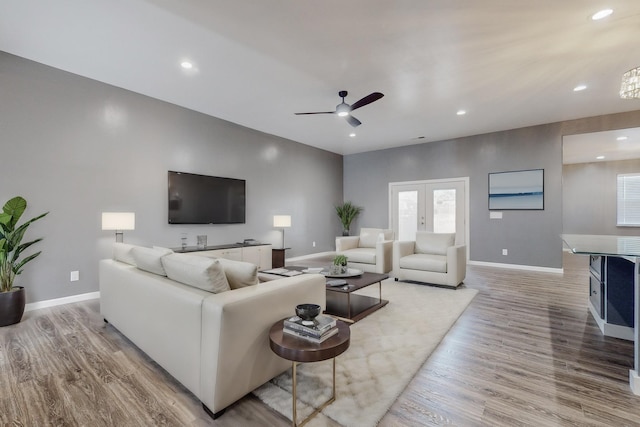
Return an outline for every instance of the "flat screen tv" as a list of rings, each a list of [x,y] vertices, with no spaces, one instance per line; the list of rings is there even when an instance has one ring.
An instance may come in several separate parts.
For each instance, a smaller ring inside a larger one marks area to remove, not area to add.
[[[168,224],[232,224],[245,223],[245,202],[246,180],[202,175],[180,172],[168,171]]]

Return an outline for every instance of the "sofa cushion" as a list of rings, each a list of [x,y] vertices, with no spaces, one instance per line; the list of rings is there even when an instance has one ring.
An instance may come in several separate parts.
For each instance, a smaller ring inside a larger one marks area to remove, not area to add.
[[[400,258],[399,263],[399,267],[402,269],[406,269],[447,273],[447,261],[446,256],[425,254],[413,254]]]
[[[354,248],[342,252],[343,255],[347,256],[348,262],[352,262],[370,264],[376,264],[376,248]]]
[[[166,251],[164,252],[171,254],[169,253],[174,253],[174,251],[172,249],[164,247],[158,246],[152,246],[152,249],[157,250]]]
[[[415,253],[424,254],[446,255],[448,247],[453,246],[455,242],[455,233],[443,233],[421,232],[416,233]]]
[[[375,248],[376,244],[379,240],[379,237],[383,230],[378,228],[361,228],[359,242],[357,247],[364,248]]]
[[[161,257],[172,253],[172,251],[167,249],[155,249],[137,246],[131,249],[131,253],[135,261],[135,264],[139,269],[162,276],[167,276],[161,261]]]
[[[175,281],[210,292],[218,293],[230,290],[229,284],[227,280],[222,266],[218,259],[186,254],[177,254],[173,253],[162,257],[162,263],[167,274],[167,277]]]
[[[119,242],[115,242],[113,245],[113,258],[117,261],[123,262],[131,265],[136,266],[136,262],[132,255],[131,251],[136,245],[127,244]]]
[[[222,258],[218,258],[219,261],[224,271],[227,280],[231,289],[236,289],[247,286],[255,285],[259,283],[258,276],[258,267],[254,264],[246,262],[226,259]]]

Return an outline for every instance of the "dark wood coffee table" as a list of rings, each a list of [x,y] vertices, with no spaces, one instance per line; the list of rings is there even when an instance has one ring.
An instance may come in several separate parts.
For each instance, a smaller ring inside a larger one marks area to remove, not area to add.
[[[284,318],[274,324],[271,328],[269,334],[271,348],[274,353],[283,358],[292,361],[292,419],[294,427],[303,425],[328,405],[335,401],[336,392],[335,381],[335,357],[341,354],[348,349],[350,342],[350,331],[349,327],[346,323],[339,320],[337,321],[338,333],[321,343],[315,343],[287,334],[283,334],[283,324]],[[306,418],[299,423],[297,421],[297,388],[296,363],[301,362],[307,363],[327,360],[332,358],[333,372],[332,394],[330,399],[325,402]]]
[[[347,285],[336,287],[327,286],[326,309],[324,313],[338,317],[348,322],[356,322],[388,304],[388,300],[382,299],[381,288],[381,282],[390,276],[384,274],[365,272],[360,276],[341,278],[347,282]],[[353,292],[377,283],[379,286],[379,297],[375,298],[363,295],[355,294]],[[327,280],[336,280],[333,278],[327,278]]]
[[[326,309],[323,313],[340,318],[349,323],[354,323],[388,304],[388,300],[382,299],[381,290],[381,282],[389,277],[387,274],[364,272],[361,275],[352,277],[342,277],[348,284],[337,287],[326,286]],[[375,298],[353,293],[356,291],[377,283],[379,284],[379,297]],[[285,266],[285,269],[290,270],[305,271],[308,267],[302,266]],[[269,270],[261,272],[276,278],[281,276],[270,273]],[[326,277],[326,281],[338,279],[334,277]]]

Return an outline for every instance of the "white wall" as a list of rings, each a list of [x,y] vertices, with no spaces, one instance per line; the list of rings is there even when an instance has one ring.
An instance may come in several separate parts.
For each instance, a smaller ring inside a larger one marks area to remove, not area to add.
[[[48,210],[50,215],[31,226],[27,238],[45,237],[38,247],[43,253],[29,265],[16,284],[26,286],[28,303],[97,291],[97,260],[109,256],[114,233],[101,230],[101,211],[132,211],[136,213],[136,229],[124,233],[125,242],[147,245],[179,246],[181,233],[188,233],[189,244],[195,245],[196,234],[206,234],[210,245],[241,241],[250,238],[278,244],[282,234],[272,226],[273,214],[291,214],[293,226],[286,230],[288,257],[333,249],[335,236],[342,230],[332,207],[342,201],[342,159],[339,155],[259,132],[202,114],[0,52],[0,121],[1,149],[0,204],[18,194],[30,202],[25,219]],[[185,226],[167,224],[167,170],[172,170],[245,179],[247,183],[247,219],[245,225],[219,225]],[[80,270],[80,282],[69,282],[71,270]]]

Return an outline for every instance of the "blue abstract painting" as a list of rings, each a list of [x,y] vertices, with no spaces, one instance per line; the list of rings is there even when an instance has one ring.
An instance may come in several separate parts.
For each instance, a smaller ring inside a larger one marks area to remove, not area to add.
[[[531,170],[491,173],[489,175],[489,210],[544,210],[544,169]]]

